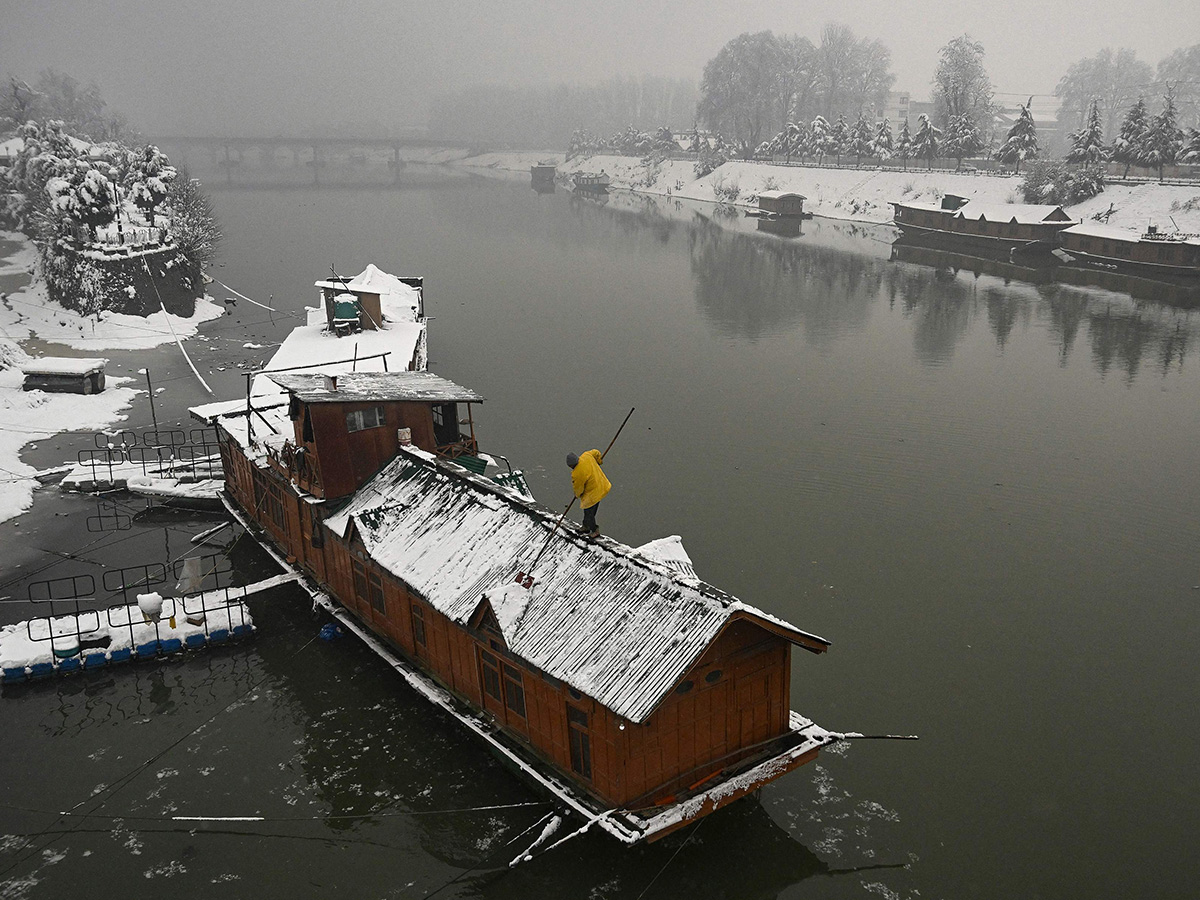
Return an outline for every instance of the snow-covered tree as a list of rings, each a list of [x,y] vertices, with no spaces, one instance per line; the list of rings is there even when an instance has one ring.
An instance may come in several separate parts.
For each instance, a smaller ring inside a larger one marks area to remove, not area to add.
[[[908,122],[907,117],[903,123],[895,143],[894,154],[903,160],[903,167],[906,172],[907,168],[907,160],[913,156],[913,144]]]
[[[47,181],[46,190],[50,203],[50,208],[65,226],[83,226],[95,237],[98,228],[111,222],[115,218],[116,212],[114,189],[108,178],[86,158],[76,158]]]
[[[912,157],[917,158],[925,158],[928,162],[928,168],[932,169],[932,161],[937,158],[942,134],[941,130],[934,126],[926,114],[921,114],[919,118],[917,132],[912,141]]]
[[[1019,173],[1021,161],[1036,158],[1038,154],[1038,143],[1035,124],[1030,111],[1031,97],[1029,104],[1022,106],[1019,117],[1010,129],[1004,142],[996,152],[995,157],[1003,163],[1014,164],[1014,173]]]
[[[1106,162],[1110,155],[1103,139],[1103,127],[1097,99],[1092,99],[1086,122],[1082,129],[1071,133],[1069,137],[1073,147],[1066,156],[1067,162],[1086,163]]]
[[[983,148],[983,142],[977,126],[971,116],[966,114],[950,116],[942,147],[942,153],[955,158],[957,162],[957,167],[961,168],[963,159],[973,155]]]
[[[148,218],[149,224],[153,227],[155,223],[155,212],[168,195],[170,185],[177,175],[176,169],[171,165],[169,160],[155,145],[147,145],[133,152],[130,159],[125,184],[130,199]]]
[[[49,202],[45,189],[50,177],[67,173],[78,152],[59,120],[42,123],[30,119],[16,130],[24,144],[10,167],[0,175],[3,188],[5,217],[16,227],[32,235],[38,225],[39,213]]]
[[[850,127],[844,115],[839,115],[830,132],[831,151],[836,156],[836,164],[840,166],[840,156],[846,153],[850,140]]]
[[[871,157],[872,153],[872,131],[870,125],[862,114],[850,129],[847,147],[847,153],[855,155],[857,165],[861,166],[863,156]]]
[[[171,210],[170,231],[171,238],[186,256],[200,266],[211,263],[221,236],[210,199],[203,192],[199,181],[188,177],[185,170],[169,186],[169,205]]]
[[[1183,148],[1180,155],[1180,161],[1187,163],[1200,163],[1200,130],[1193,128],[1187,130]]]
[[[1118,136],[1114,139],[1111,152],[1113,160],[1126,165],[1122,178],[1127,177],[1131,166],[1141,165],[1145,152],[1145,144],[1148,127],[1148,117],[1144,97],[1139,97],[1135,104],[1131,106],[1122,122]]]
[[[834,144],[829,123],[823,116],[818,115],[811,123],[809,135],[809,147],[812,154],[817,157],[819,166],[823,161],[824,156],[833,151]]]
[[[884,118],[877,128],[871,142],[871,155],[879,159],[882,164],[894,154],[895,144],[889,119]]]
[[[1174,164],[1182,148],[1183,133],[1178,126],[1173,91],[1168,87],[1160,113],[1151,119],[1145,137],[1143,161],[1148,166],[1157,168],[1161,182],[1164,176],[1164,167]]]

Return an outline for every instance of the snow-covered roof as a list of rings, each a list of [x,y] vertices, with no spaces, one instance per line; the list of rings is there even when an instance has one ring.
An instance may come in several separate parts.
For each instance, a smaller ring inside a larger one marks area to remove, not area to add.
[[[795,628],[684,573],[681,566],[656,561],[663,554],[650,547],[643,553],[607,538],[592,542],[554,527],[559,515],[470,472],[418,451],[404,449],[326,525],[345,538],[352,522],[369,555],[451,620],[466,625],[486,599],[498,619],[508,649],[535,667],[587,695],[635,724],[646,719],[728,624],[741,618],[816,652],[825,650],[829,641]],[[545,545],[530,589],[514,584],[516,574],[529,566]],[[656,549],[678,558],[680,547]]]
[[[1063,234],[1072,234],[1103,239],[1135,243],[1144,239],[1144,234],[1138,231],[1087,221],[1063,230]],[[1181,233],[1158,233],[1152,238],[1146,239],[1161,242],[1172,242],[1200,244],[1200,235]]]
[[[985,219],[990,222],[996,222],[1024,224],[1042,224],[1048,221],[1071,221],[1070,217],[1064,212],[1061,206],[1034,204],[992,204],[970,201],[954,212],[955,217],[973,220]]]
[[[355,293],[370,293],[392,298],[408,305],[414,311],[419,308],[418,294],[416,289],[406,284],[397,276],[384,272],[373,264],[369,264],[364,270],[349,281],[337,280],[325,280],[314,282],[317,287],[343,292],[348,290]]]
[[[285,393],[279,392],[272,394],[251,396],[249,405],[245,398],[215,402],[189,408],[189,413],[195,418],[203,422],[211,424],[218,418],[230,415],[246,415],[248,406],[252,411],[261,412],[274,408],[287,406],[288,400]]]
[[[319,374],[302,374],[272,375],[271,379],[303,401],[310,403],[334,402],[393,401],[435,402],[481,402],[485,399],[476,392],[429,372],[402,371],[386,373],[344,373],[336,376],[336,385],[331,388],[326,376]]]
[[[83,376],[103,371],[108,360],[104,358],[79,358],[43,357],[30,360],[20,366],[21,371],[27,375],[64,375]]]
[[[779,190],[765,190],[758,193],[759,199],[780,199],[793,197],[803,200],[807,197],[796,192]]]

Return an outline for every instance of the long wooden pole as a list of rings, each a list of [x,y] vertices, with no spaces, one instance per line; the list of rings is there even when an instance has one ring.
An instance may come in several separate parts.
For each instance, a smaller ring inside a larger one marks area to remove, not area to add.
[[[553,537],[578,498],[573,497],[557,521],[537,555],[527,570],[518,572],[516,582],[527,588],[531,588],[534,582],[531,573],[544,553]],[[635,407],[630,409],[607,448],[601,455],[601,460],[610,451],[635,409]]]

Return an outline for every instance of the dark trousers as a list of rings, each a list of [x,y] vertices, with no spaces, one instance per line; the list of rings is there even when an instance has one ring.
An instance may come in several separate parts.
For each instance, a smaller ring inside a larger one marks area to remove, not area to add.
[[[583,512],[583,529],[589,532],[599,530],[596,521],[596,513],[598,509],[599,503],[587,508]]]

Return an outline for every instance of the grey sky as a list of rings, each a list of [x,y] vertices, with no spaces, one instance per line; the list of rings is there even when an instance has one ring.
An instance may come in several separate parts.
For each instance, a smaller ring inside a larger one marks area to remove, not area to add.
[[[1106,46],[1131,46],[1151,66],[1177,47],[1200,43],[1200,8],[1191,0],[1141,9],[1109,0],[960,0],[946,3],[927,0],[619,0],[562,2],[363,0],[280,2],[261,0],[159,0],[0,0],[0,72],[32,77],[49,66],[99,85],[111,106],[151,133],[190,131],[266,134],[304,131],[316,123],[337,124],[376,121],[385,126],[424,123],[426,103],[437,91],[483,81],[497,83],[597,82],[619,74],[685,76],[698,81],[703,65],[728,39],[744,31],[799,33],[816,40],[826,21],[847,23],[859,37],[880,38],[892,51],[896,88],[926,97],[940,46],[963,31],[985,44],[987,69],[997,90],[1015,95],[1050,93],[1069,64]]]

